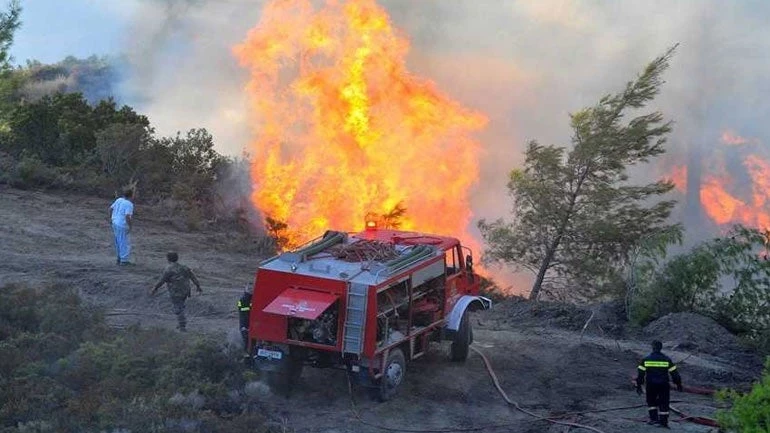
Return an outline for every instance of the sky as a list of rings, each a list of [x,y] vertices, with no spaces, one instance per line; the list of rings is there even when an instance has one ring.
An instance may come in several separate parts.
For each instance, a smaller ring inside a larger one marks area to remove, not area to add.
[[[87,57],[94,54],[101,55],[113,54],[121,50],[126,27],[130,19],[134,6],[124,0],[22,0],[23,13],[22,18],[22,26],[17,33],[12,51],[16,63],[23,64],[29,59],[35,59],[45,63],[57,62],[68,55],[79,57]],[[110,3],[114,5],[104,6]]]

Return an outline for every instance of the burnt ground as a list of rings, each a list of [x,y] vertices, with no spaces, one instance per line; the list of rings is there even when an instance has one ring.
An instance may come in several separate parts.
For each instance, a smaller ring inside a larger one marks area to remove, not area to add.
[[[146,294],[163,268],[167,249],[179,250],[182,262],[195,269],[206,293],[188,300],[189,334],[215,334],[228,341],[238,342],[237,317],[234,306],[245,284],[249,283],[261,255],[241,235],[210,231],[192,233],[181,231],[158,211],[137,206],[134,235],[134,267],[115,266],[110,228],[106,218],[109,200],[79,195],[0,189],[0,284],[19,282],[35,285],[55,283],[76,287],[84,299],[105,309],[111,325],[117,328],[132,325],[173,328],[176,322],[164,293],[152,299]],[[580,332],[591,312],[577,307],[509,301],[491,311],[473,316],[475,346],[488,356],[507,394],[522,406],[542,416],[645,404],[630,385],[638,359],[647,352],[649,338],[663,338],[669,355],[679,364],[686,385],[714,388],[729,387],[747,388],[760,372],[761,360],[737,346],[710,350],[676,334],[676,328],[692,318],[668,318],[669,324],[628,333],[619,326],[612,310],[601,307],[583,336]],[[289,398],[274,395],[259,383],[251,383],[244,392],[252,394],[276,422],[290,432],[369,432],[384,431],[368,422],[397,431],[463,429],[490,432],[566,432],[569,428],[540,421],[508,407],[494,388],[479,355],[472,353],[464,365],[448,362],[446,345],[436,345],[425,357],[409,364],[405,384],[393,402],[375,403],[364,389],[355,386],[353,394],[362,423],[351,411],[351,400],[344,371],[305,369],[296,392]],[[564,419],[591,425],[604,431],[633,433],[657,430],[644,424],[645,407],[633,409],[572,415]],[[673,406],[692,415],[712,417],[720,403],[707,396],[672,392]],[[672,422],[675,431],[708,432],[716,429],[685,422]],[[710,328],[700,323],[697,327],[713,349]]]

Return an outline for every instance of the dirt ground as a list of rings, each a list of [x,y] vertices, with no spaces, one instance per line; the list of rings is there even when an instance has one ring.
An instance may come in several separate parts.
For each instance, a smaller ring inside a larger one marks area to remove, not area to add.
[[[115,266],[110,227],[106,219],[109,200],[78,195],[22,191],[0,187],[0,284],[23,281],[31,285],[53,283],[75,286],[86,301],[104,307],[112,326],[174,327],[175,321],[165,293],[151,299],[146,294],[164,267],[166,250],[179,250],[181,260],[196,271],[206,292],[188,301],[189,334],[206,333],[237,341],[235,304],[245,284],[249,284],[260,257],[237,247],[237,235],[212,232],[183,233],[148,209],[136,206],[133,267]],[[473,319],[475,346],[488,356],[506,393],[523,407],[545,417],[576,412],[639,405],[632,409],[569,415],[562,419],[588,424],[603,431],[632,433],[658,430],[643,423],[647,406],[630,385],[638,359],[648,352],[648,334],[636,336],[604,329],[607,319],[603,314],[601,332],[579,332],[590,314],[563,307],[546,307],[523,303],[501,305],[498,311],[479,313]],[[351,400],[344,371],[305,369],[297,391],[289,398],[275,396],[256,382],[246,389],[258,393],[262,405],[287,432],[379,432],[383,426],[396,431],[568,432],[580,429],[551,425],[514,410],[505,403],[494,388],[480,357],[473,352],[465,364],[449,363],[446,346],[436,345],[426,356],[409,365],[405,383],[394,401],[376,404],[362,388],[354,387],[353,395],[360,419],[351,411]],[[758,358],[734,357],[734,352],[706,353],[681,341],[666,353],[678,362],[686,385],[714,388],[747,386],[759,373],[760,364]],[[712,417],[720,403],[707,396],[672,392],[673,407],[692,415]],[[717,429],[677,420],[673,415],[672,429],[687,432],[709,432]]]

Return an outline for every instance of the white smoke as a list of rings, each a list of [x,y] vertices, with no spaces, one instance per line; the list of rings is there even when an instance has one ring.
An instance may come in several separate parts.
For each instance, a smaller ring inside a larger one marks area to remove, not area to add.
[[[248,119],[248,106],[243,87],[248,73],[238,66],[230,51],[232,46],[244,38],[248,30],[257,22],[261,8],[261,1],[143,0],[127,0],[121,7],[133,15],[125,40],[125,56],[128,66],[128,78],[123,89],[124,100],[148,115],[159,133],[169,135],[192,128],[205,127],[213,134],[219,151],[232,155],[239,155],[248,143],[251,135]]]

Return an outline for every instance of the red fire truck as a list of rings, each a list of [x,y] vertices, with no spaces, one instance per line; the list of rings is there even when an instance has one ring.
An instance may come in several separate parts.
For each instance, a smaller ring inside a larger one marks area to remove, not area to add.
[[[403,231],[378,229],[372,224],[367,224],[367,230],[354,234],[331,231],[293,251],[282,253],[259,264],[254,283],[249,331],[249,349],[255,368],[267,373],[271,385],[284,391],[291,388],[305,366],[344,368],[361,383],[372,388],[378,398],[384,401],[393,397],[406,372],[406,362],[423,356],[431,341],[452,340],[450,358],[454,361],[465,361],[473,336],[468,311],[491,308],[491,300],[478,295],[480,279],[473,271],[472,255],[456,238]]]

